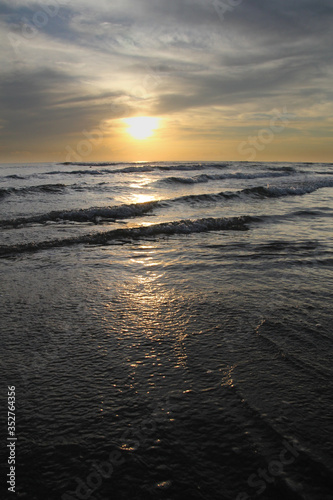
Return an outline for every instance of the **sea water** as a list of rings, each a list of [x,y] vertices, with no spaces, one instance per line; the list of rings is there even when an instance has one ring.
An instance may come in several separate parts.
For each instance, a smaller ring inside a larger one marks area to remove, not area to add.
[[[16,493],[27,500],[57,499],[205,499],[209,500],[282,499],[332,500],[333,364],[332,360],[333,164],[217,162],[2,164],[0,169],[1,385],[6,396],[7,386],[16,386]],[[9,472],[7,449],[2,456],[2,478]]]

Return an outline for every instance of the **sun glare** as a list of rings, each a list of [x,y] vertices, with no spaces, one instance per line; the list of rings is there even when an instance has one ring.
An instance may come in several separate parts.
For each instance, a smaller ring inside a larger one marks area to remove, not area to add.
[[[140,140],[146,139],[153,135],[154,131],[158,128],[159,122],[158,118],[152,117],[135,117],[129,118],[124,120],[128,126],[127,132],[134,138]]]

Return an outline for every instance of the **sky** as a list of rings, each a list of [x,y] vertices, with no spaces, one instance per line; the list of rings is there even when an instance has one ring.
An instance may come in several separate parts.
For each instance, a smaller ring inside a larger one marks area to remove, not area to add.
[[[321,162],[333,162],[333,52],[333,0],[93,0],[50,0],[44,1],[0,0],[0,162],[77,161],[192,161],[215,160]],[[129,124],[132,117],[149,117],[154,119],[154,130],[146,130],[148,120],[136,122],[143,133],[132,136]]]

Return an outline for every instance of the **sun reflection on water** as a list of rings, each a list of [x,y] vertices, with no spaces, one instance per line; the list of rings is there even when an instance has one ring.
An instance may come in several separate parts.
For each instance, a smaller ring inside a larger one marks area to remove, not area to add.
[[[157,200],[156,196],[152,195],[144,194],[133,194],[133,200],[132,202],[136,204],[137,203],[144,203],[153,201],[157,201]]]
[[[173,288],[165,287],[165,263],[160,260],[156,246],[147,244],[136,246],[128,264],[133,270],[132,281],[122,291],[122,303],[126,309],[127,323],[128,329],[123,339],[141,347],[145,344],[145,352],[144,359],[151,364],[152,374],[150,378],[150,385],[154,386],[157,372],[159,378],[161,375],[159,366],[171,363],[174,369],[186,368],[187,358],[185,340],[187,335],[184,331],[187,322],[179,312],[181,307],[177,305],[178,299],[181,303],[181,297],[175,297]],[[170,342],[173,347],[173,359],[163,360],[162,355],[166,348],[170,350]],[[130,367],[135,370],[143,367],[136,364],[136,360],[131,359]]]

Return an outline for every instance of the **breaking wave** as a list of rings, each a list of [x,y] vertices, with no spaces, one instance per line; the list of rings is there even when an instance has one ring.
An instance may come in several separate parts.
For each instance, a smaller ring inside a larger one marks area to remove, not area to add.
[[[177,198],[171,201],[196,202],[215,202],[224,199],[230,199],[248,196],[262,198],[276,198],[288,196],[299,196],[311,193],[319,189],[327,187],[333,187],[333,179],[327,179],[322,181],[314,182],[297,186],[283,187],[270,187],[258,186],[235,191],[224,191],[217,193],[209,193],[193,195],[187,195]],[[172,200],[166,200],[169,202]]]
[[[60,211],[56,211],[29,217],[22,217],[10,220],[4,220],[0,221],[0,226],[8,226],[15,227],[28,224],[66,221],[83,222],[91,222],[98,223],[106,220],[108,221],[139,216],[151,211],[160,203],[158,202],[148,202],[142,203],[116,206],[112,207],[95,207],[84,209]]]
[[[175,221],[146,226],[116,229],[101,233],[84,235],[72,238],[59,239],[51,241],[45,241],[37,243],[31,243],[8,246],[0,246],[0,256],[6,256],[19,253],[35,251],[58,247],[71,246],[78,244],[93,244],[104,245],[117,240],[130,240],[161,235],[170,236],[168,235],[199,233],[211,231],[231,230],[244,231],[249,229],[247,224],[261,219],[248,216],[224,218],[206,218],[194,220],[185,220]]]
[[[267,198],[276,198],[290,196],[299,196],[311,193],[319,189],[327,187],[333,187],[333,179],[324,179],[324,180],[301,185],[285,187],[270,187],[258,186],[235,191],[224,191],[217,193],[211,193],[192,195],[186,195],[181,197],[152,201],[143,203],[125,204],[117,206],[95,207],[83,209],[53,211],[48,213],[27,217],[21,217],[13,219],[4,220],[0,220],[0,226],[5,227],[16,227],[28,224],[42,224],[50,222],[72,221],[85,223],[89,222],[97,224],[103,222],[114,222],[118,219],[124,219],[141,216],[150,212],[157,208],[161,208],[169,206],[175,203],[191,203],[214,202],[246,197]]]

